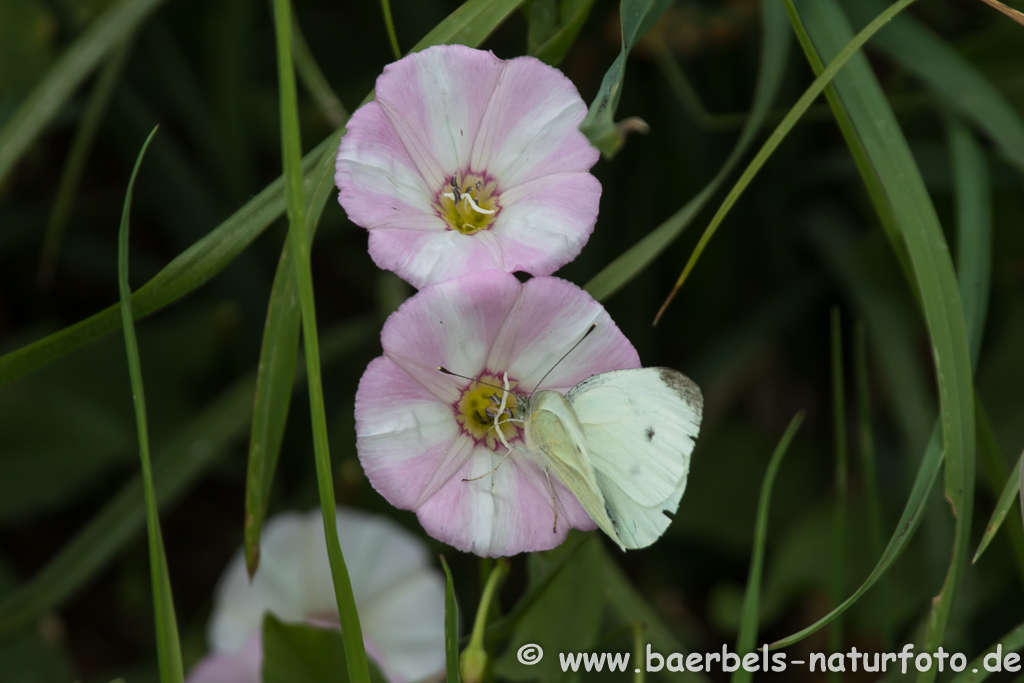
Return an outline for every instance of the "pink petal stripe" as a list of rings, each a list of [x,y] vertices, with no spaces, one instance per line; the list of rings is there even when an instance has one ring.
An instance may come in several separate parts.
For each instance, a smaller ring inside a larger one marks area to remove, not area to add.
[[[541,388],[564,392],[587,377],[610,370],[641,367],[638,354],[601,305],[583,290],[571,283],[554,277],[535,277],[525,283],[517,305],[507,318],[487,361],[490,366],[507,368],[520,382],[524,390],[534,390],[541,377],[551,369]],[[556,366],[556,362],[577,343],[594,323],[598,326],[581,344]]]
[[[405,143],[424,178],[436,188],[440,188],[452,173],[463,170],[469,161],[469,152],[477,135],[485,109],[505,64],[491,53],[457,45],[432,47],[404,58],[386,67],[376,84],[376,97],[392,123],[397,134]]]
[[[397,214],[406,218],[431,216],[441,223],[429,206],[437,188],[427,186],[402,143],[377,103],[372,102],[358,109],[349,120],[347,133],[342,139],[337,155],[335,181],[339,189],[339,200],[352,222],[367,228],[393,220]]]
[[[520,57],[509,61],[492,97],[473,150],[471,163],[474,168],[485,169],[498,178],[503,190],[533,179],[558,173],[588,171],[596,162],[600,154],[577,128],[586,114],[586,106],[573,83],[558,70],[530,57]]]

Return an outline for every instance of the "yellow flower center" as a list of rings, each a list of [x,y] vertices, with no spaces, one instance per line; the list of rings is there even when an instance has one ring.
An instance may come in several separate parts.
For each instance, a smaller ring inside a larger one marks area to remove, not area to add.
[[[497,201],[496,182],[493,178],[478,174],[456,174],[449,178],[449,183],[439,190],[435,204],[435,208],[451,229],[464,234],[470,235],[490,227],[500,210],[500,206]]]
[[[499,429],[508,443],[519,437],[519,423],[511,421],[516,419],[516,397],[511,392],[518,383],[510,379],[509,384],[510,390],[504,411],[500,413],[502,394],[503,378],[485,372],[469,385],[463,392],[455,406],[456,419],[464,431],[479,443],[485,443],[487,447],[494,451],[503,453],[505,448],[497,434]],[[495,427],[495,415],[499,427]]]

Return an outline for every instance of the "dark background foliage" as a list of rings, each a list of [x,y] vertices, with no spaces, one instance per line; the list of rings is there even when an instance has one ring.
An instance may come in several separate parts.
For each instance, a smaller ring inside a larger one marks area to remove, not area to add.
[[[647,364],[674,366],[694,378],[705,392],[706,413],[685,496],[670,532],[651,549],[622,555],[600,540],[679,641],[699,652],[735,642],[761,481],[772,449],[795,412],[808,416],[782,466],[771,506],[760,640],[784,637],[814,621],[832,607],[834,471],[829,312],[836,305],[843,323],[851,468],[843,595],[857,587],[876,561],[859,462],[853,356],[854,327],[867,319],[870,408],[886,539],[906,499],[938,406],[925,326],[827,107],[813,107],[737,204],[660,325],[650,323],[718,203],[714,199],[683,237],[605,304]],[[137,287],[277,177],[281,170],[273,26],[267,5],[243,0],[174,0],[157,11],[134,36],[95,138],[55,260],[40,260],[63,166],[96,79],[81,89],[0,187],[0,352],[10,352],[117,302],[116,235],[127,178],[141,143],[154,123],[161,126],[138,179],[132,221],[132,283]],[[652,126],[648,136],[632,135],[619,155],[595,166],[603,191],[598,227],[582,255],[558,274],[582,285],[704,187],[723,164],[749,107],[758,69],[760,2],[679,0],[631,55],[619,116],[640,116]],[[139,468],[123,339],[113,334],[0,389],[0,597],[23,586]],[[267,303],[286,231],[280,220],[210,283],[138,325],[154,447],[157,452],[256,367]],[[0,640],[0,681],[155,681],[155,648],[145,538],[137,532],[115,557],[56,608]],[[353,395],[362,370],[380,351],[375,329],[411,289],[374,266],[366,252],[366,232],[350,224],[332,197],[320,224],[312,257],[319,321],[324,332],[366,317],[374,322],[355,348],[324,366],[338,502],[392,516],[422,536],[415,516],[394,510],[365,482],[354,449]],[[980,469],[972,552],[1024,438],[1024,211],[1020,170],[982,138],[993,185],[994,254],[991,297],[976,384],[1002,450],[1004,471]],[[211,592],[222,568],[241,543],[248,428],[243,426],[218,445],[211,465],[166,506],[162,521],[187,665],[203,653]],[[845,643],[875,652],[915,639],[949,564],[953,519],[937,486],[921,529],[893,571],[846,616]],[[371,0],[297,0],[296,15],[311,51],[344,105],[354,110],[391,56],[379,5]],[[18,0],[0,3],[0,123],[10,114],[56,59],[110,3],[99,0]],[[975,0],[927,0],[912,13],[988,77],[1019,112],[1024,108],[1024,29]],[[1009,543],[1021,524],[1008,525],[963,580],[948,646],[972,656],[1021,621],[1024,567]],[[868,51],[923,173],[953,249],[956,208],[943,107],[937,94],[878,52]],[[295,393],[270,510],[317,506],[307,400]],[[618,49],[618,3],[599,0],[561,67],[590,102]],[[399,43],[407,49],[458,5],[442,0],[392,0]],[[479,598],[479,561],[429,540],[451,563],[466,618]],[[778,121],[812,78],[803,56],[795,48],[769,126]],[[484,45],[504,59],[525,53],[527,20],[517,12]],[[300,92],[304,147],[309,150],[335,128],[309,96]],[[680,101],[658,59],[661,45],[690,80],[700,103]],[[632,647],[620,619],[598,611],[600,633],[615,650]],[[511,606],[527,585],[527,558],[514,558],[502,602]],[[793,652],[828,649],[827,630],[792,648]],[[905,354],[897,376],[877,359],[887,353]]]

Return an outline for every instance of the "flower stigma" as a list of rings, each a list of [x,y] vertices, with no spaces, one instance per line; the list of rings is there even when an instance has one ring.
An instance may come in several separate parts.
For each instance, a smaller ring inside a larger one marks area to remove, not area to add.
[[[484,372],[465,389],[459,399],[453,406],[457,420],[462,430],[479,443],[484,443],[491,451],[502,452],[506,451],[501,438],[508,442],[519,437],[519,427],[517,427],[514,397],[510,397],[502,414],[498,414],[502,401],[504,378],[489,372]],[[518,382],[509,378],[509,387],[512,391]],[[496,433],[501,430],[501,437]]]
[[[500,208],[497,202],[496,181],[484,175],[471,173],[464,174],[451,175],[448,183],[439,191],[435,205],[435,209],[446,222],[449,228],[463,234],[470,235],[489,228]]]

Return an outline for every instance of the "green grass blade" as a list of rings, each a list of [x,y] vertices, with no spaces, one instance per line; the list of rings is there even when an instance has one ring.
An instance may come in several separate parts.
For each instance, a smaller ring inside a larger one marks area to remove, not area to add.
[[[1001,526],[1009,510],[1018,499],[1021,481],[1020,477],[1021,467],[1024,462],[1024,452],[1023,452],[1011,470],[1000,495],[996,506],[991,516],[977,550],[971,562],[976,563]]]
[[[759,497],[751,562],[743,603],[740,628],[735,651],[742,657],[746,654],[754,651],[758,632],[761,583],[767,534],[767,526],[770,502],[774,481],[778,470],[791,442],[804,419],[804,414],[802,410],[796,414],[783,434],[770,459],[763,479]],[[732,683],[747,683],[753,679],[752,673],[741,666],[731,677]]]
[[[177,257],[156,276],[133,294],[133,314],[139,319],[176,301],[208,281],[224,268],[283,213],[285,207],[283,178],[278,178],[216,228]],[[114,305],[58,332],[0,357],[0,386],[10,383],[86,344],[119,329],[119,307]],[[461,43],[470,46],[478,45],[521,4],[524,0],[468,0],[431,31],[412,50],[420,50],[435,44]],[[334,168],[333,157],[329,165],[318,164],[328,149],[336,149],[343,131],[339,129],[305,156],[303,166],[308,183],[316,184],[324,175],[333,180]]]
[[[601,565],[600,570],[604,577],[604,596],[609,608],[620,620],[630,624],[638,620],[645,625],[645,635],[653,650],[662,653],[681,653],[685,656],[690,649],[685,646],[639,593],[631,580],[603,546],[600,549]],[[709,683],[709,677],[703,673],[694,671],[670,672],[663,668],[660,673],[662,680],[689,683]]]
[[[177,625],[170,582],[159,521],[159,515],[151,468],[146,407],[141,367],[131,307],[131,292],[128,276],[129,217],[134,183],[145,152],[156,132],[155,127],[141,149],[132,172],[126,193],[119,234],[118,263],[119,285],[123,326],[136,416],[145,499],[151,575],[160,677],[162,683],[177,683],[183,681],[183,669]]]
[[[316,103],[321,112],[330,125],[338,128],[344,126],[348,118],[347,111],[320,68],[313,55],[296,20],[293,24],[293,45],[295,64],[299,78],[305,88]]]
[[[396,34],[389,0],[381,0],[381,4],[387,32],[391,48],[394,56],[396,60],[400,59],[402,55],[397,38]]]
[[[943,590],[934,604],[926,648],[933,652],[942,641],[956,587],[966,559],[966,547],[973,502],[975,443],[973,393],[967,335],[957,280],[938,218],[905,139],[865,58],[861,54],[834,81],[887,195],[908,250],[919,289],[936,367],[940,401],[941,442],[945,450],[946,492],[956,518],[957,529],[952,561]],[[844,16],[832,0],[801,3],[805,25],[818,47],[828,55],[847,50],[850,31]],[[921,677],[931,681],[935,669]]]
[[[958,112],[981,130],[997,144],[1001,152],[1024,172],[1024,122],[1016,109],[991,82],[943,39],[912,16],[906,15],[894,19],[872,44],[888,57],[921,79],[929,89],[941,97],[943,103]],[[854,23],[862,23],[879,11],[884,4],[876,0],[845,0],[844,6]]]
[[[987,160],[977,141],[964,124],[954,117],[947,117],[947,130],[950,147],[956,205],[957,269],[971,355],[972,367],[977,365],[988,305],[992,265],[992,192]]]
[[[878,485],[878,478],[875,461],[874,438],[871,414],[869,376],[867,352],[867,332],[863,321],[857,321],[854,332],[854,356],[857,396],[858,428],[858,440],[862,479],[868,512],[869,530],[869,546],[872,557],[880,557],[883,550],[883,510]],[[875,613],[878,631],[885,646],[889,647],[894,644],[894,629],[889,598],[889,585],[883,576],[876,589]]]
[[[603,154],[607,158],[612,158],[624,144],[625,134],[615,123],[614,116],[620,99],[625,76],[626,61],[630,51],[672,4],[672,0],[620,0],[621,44],[620,53],[605,74],[598,92],[590,106],[580,129]]]
[[[165,0],[118,0],[93,22],[89,27],[71,46],[33,89],[0,130],[0,184],[12,169],[82,82],[105,57],[128,37]]]
[[[51,284],[59,250],[85,164],[114,87],[117,82],[130,49],[130,38],[113,51],[101,71],[87,103],[62,172],[52,210],[43,241],[40,259],[38,281],[44,288]]]
[[[1024,622],[1009,632],[972,661],[968,663],[963,672],[951,679],[950,683],[978,683],[988,678],[990,673],[984,666],[985,656],[997,651],[997,646],[1001,646],[1001,650],[1004,656],[1008,653],[1018,651],[1024,646]]]
[[[594,4],[595,0],[578,0],[574,4],[572,16],[562,24],[558,30],[539,45],[530,49],[530,54],[544,62],[553,66],[558,66],[562,61],[568,52],[589,15]],[[539,2],[534,2],[530,7],[539,6]]]
[[[846,563],[847,472],[848,466],[845,396],[845,386],[843,368],[842,335],[840,312],[838,307],[833,307],[831,314],[831,352],[833,405],[835,474],[835,492],[836,502],[833,535],[831,586],[832,605],[838,605],[842,600],[844,585],[844,567]],[[842,651],[844,631],[843,620],[841,615],[830,625],[830,645],[832,653]],[[841,672],[830,672],[830,680],[842,680]]]
[[[698,194],[660,225],[606,267],[585,285],[585,289],[599,301],[605,300],[630,282],[652,262],[686,229],[728,177],[750,146],[764,122],[781,85],[789,52],[789,40],[785,17],[777,3],[766,3],[763,8],[762,25],[762,41],[758,78],[749,117],[729,157],[715,176]]]
[[[0,603],[0,636],[13,632],[59,606],[107,566],[127,544],[136,537],[146,522],[145,498],[140,474],[124,484],[76,535],[25,585]],[[243,436],[249,424],[257,376],[254,371],[237,381],[207,406],[159,449],[153,461],[153,478],[160,510],[167,510],[188,491],[231,450],[231,446]],[[369,319],[360,319],[340,326],[325,334],[322,349],[324,363],[332,363],[362,348],[379,333],[379,323]],[[300,363],[296,369],[295,389],[305,384],[304,366]]]
[[[274,17],[277,52],[282,148],[289,225],[288,238],[293,257],[292,265],[301,309],[302,335],[305,349],[317,478],[324,523],[324,530],[345,650],[349,683],[369,683],[369,670],[362,633],[351,584],[337,532],[336,506],[321,377],[319,343],[310,262],[310,247],[306,222],[306,205],[303,192],[302,160],[297,97],[291,45],[291,6],[289,0],[274,0]]]
[[[720,224],[749,184],[810,106],[843,67],[856,55],[864,44],[893,17],[914,2],[914,0],[900,0],[888,8],[845,45],[793,106],[767,140],[730,191],[700,239],[677,282],[656,316],[655,323],[659,320],[683,284]]]
[[[469,0],[464,3],[420,40],[409,52],[417,52],[433,45],[448,44],[461,44],[473,47],[480,45],[492,32],[526,0]]]
[[[300,314],[290,241],[286,241],[278,265],[269,301],[261,350],[250,440],[245,503],[244,544],[247,567],[251,577],[258,568],[260,536],[286,425],[298,355]],[[306,224],[310,245],[328,196],[334,189],[333,179],[328,173],[316,174],[306,186]],[[327,149],[321,162],[321,167],[334,166],[335,150]]]
[[[441,562],[446,578],[445,603],[445,616],[444,620],[445,630],[446,676],[446,683],[460,683],[459,666],[458,610],[458,606],[455,597],[453,579],[450,569],[443,555],[440,555]]]
[[[919,297],[905,244],[899,232],[899,228],[880,179],[874,170],[863,145],[833,83],[829,83],[823,91],[829,107],[852,156],[876,214],[907,280],[914,289],[915,296]],[[815,49],[792,0],[784,0],[787,13],[794,31],[811,68],[816,76],[820,76],[825,67]]]

